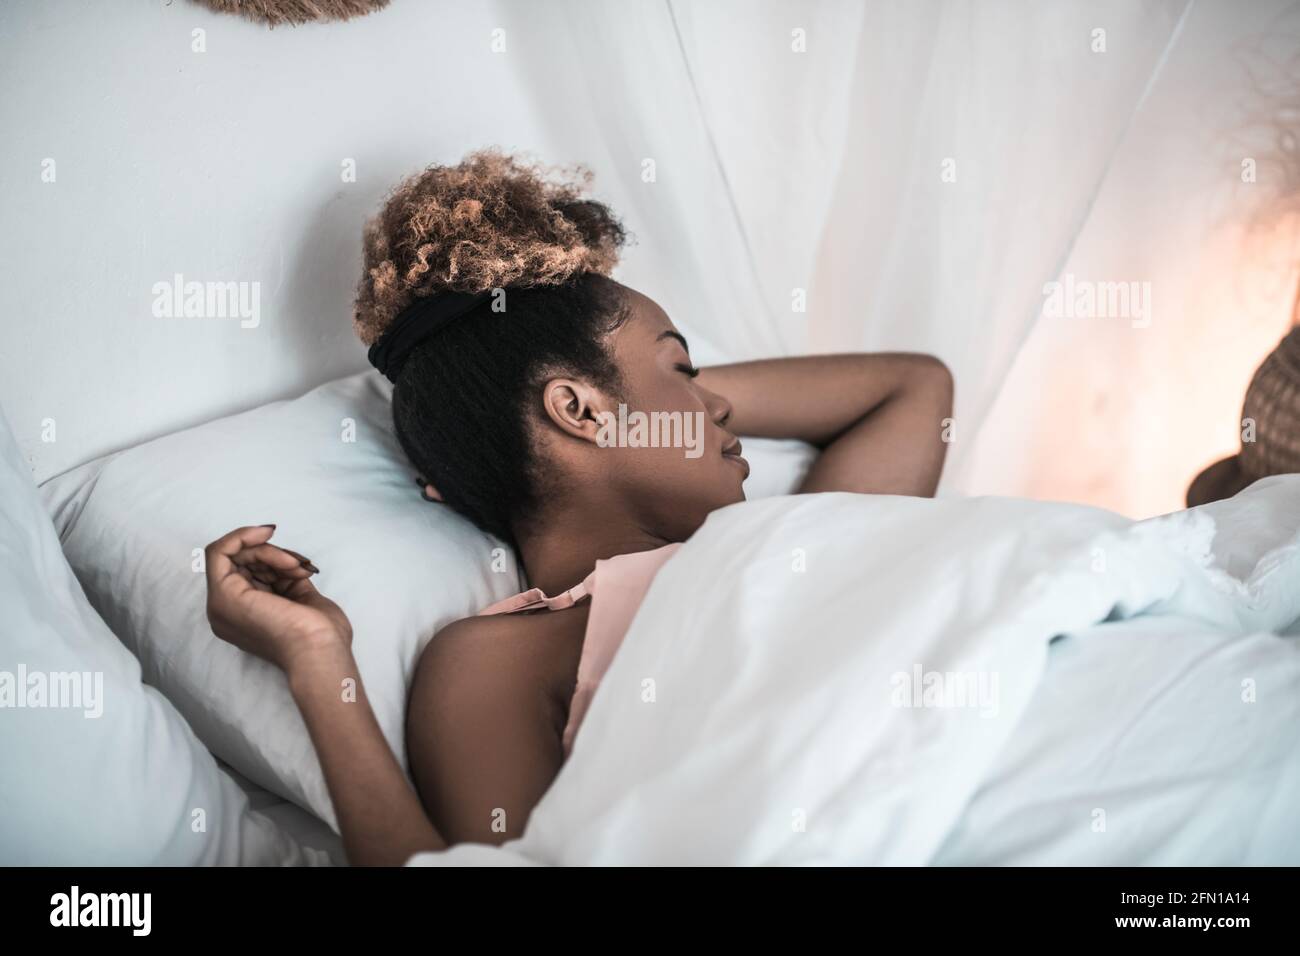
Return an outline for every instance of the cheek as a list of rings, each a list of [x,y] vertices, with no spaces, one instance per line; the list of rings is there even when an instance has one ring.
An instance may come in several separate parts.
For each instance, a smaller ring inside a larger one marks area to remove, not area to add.
[[[722,447],[721,432],[710,419],[703,401],[684,375],[678,373],[665,381],[663,376],[655,376],[654,380],[638,382],[635,389],[629,383],[620,399],[626,408],[629,436],[633,431],[633,424],[639,420],[642,424],[641,438],[646,442],[656,435],[659,447],[648,447],[644,444],[635,450],[643,467],[657,471],[672,470],[683,463],[696,465]]]
[[[666,369],[653,364],[643,368],[642,373],[629,376],[625,384],[624,400],[630,409],[637,409],[649,412],[657,411],[668,412],[704,411],[704,405],[689,378],[679,371]]]
[[[663,503],[665,507],[681,508],[689,503],[709,502],[718,497],[719,477],[715,462],[706,451],[697,457],[687,457],[695,452],[683,447],[643,447],[609,448],[606,453],[613,456],[611,478],[638,500]]]
[[[711,441],[709,433],[692,435],[693,443],[685,447],[644,449],[643,467],[649,493],[676,499],[684,504],[698,505],[708,510],[735,501],[740,490],[741,471],[718,454],[715,441]]]
[[[636,412],[647,417],[643,439],[655,432],[654,413],[673,414],[677,421],[668,427],[659,426],[660,447],[623,447],[608,450],[619,457],[613,469],[621,482],[638,498],[690,509],[699,506],[704,512],[741,499],[736,468],[720,458],[721,434],[708,415],[703,401],[689,379],[680,372],[667,373],[651,366],[640,375],[627,375],[621,400],[626,404],[629,421],[634,420]]]

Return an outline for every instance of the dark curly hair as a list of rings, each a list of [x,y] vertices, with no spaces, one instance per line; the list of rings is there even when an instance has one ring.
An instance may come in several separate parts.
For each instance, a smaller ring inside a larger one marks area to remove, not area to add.
[[[579,169],[553,171],[492,151],[481,151],[454,166],[432,166],[400,183],[364,232],[364,270],[356,302],[354,326],[364,344],[376,342],[393,318],[417,298],[449,290],[472,293],[504,288],[505,311],[493,311],[493,296],[411,350],[392,391],[395,434],[408,457],[450,506],[484,530],[513,545],[517,526],[534,512],[549,478],[532,445],[533,399],[547,378],[566,373],[616,393],[620,378],[603,340],[627,315],[620,287],[607,277],[626,238],[622,226],[606,206],[582,195],[590,175]]]

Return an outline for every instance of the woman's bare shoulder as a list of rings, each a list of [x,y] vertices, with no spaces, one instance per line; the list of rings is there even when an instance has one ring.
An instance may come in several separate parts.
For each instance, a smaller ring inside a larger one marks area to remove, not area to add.
[[[407,707],[406,738],[408,759],[419,796],[435,826],[452,842],[469,839],[493,843],[519,834],[521,826],[558,771],[562,758],[561,737],[569,706],[564,684],[571,694],[585,616],[561,611],[535,615],[498,615],[462,619],[440,630],[431,640],[416,666]]]
[[[586,619],[584,608],[558,612],[486,615],[463,618],[440,629],[428,643],[417,664],[413,683],[443,683],[478,674],[499,674],[504,681],[530,675],[542,679],[563,675],[570,664],[575,673]]]
[[[428,740],[431,736],[470,732],[477,712],[486,706],[500,714],[509,707],[522,717],[531,714],[559,736],[562,732],[575,682],[586,618],[586,608],[551,612],[478,616],[462,619],[440,629],[422,652],[411,681],[407,707],[408,750],[413,741]]]

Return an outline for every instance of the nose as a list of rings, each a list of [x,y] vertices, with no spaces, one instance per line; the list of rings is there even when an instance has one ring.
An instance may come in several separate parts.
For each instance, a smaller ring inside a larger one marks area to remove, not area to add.
[[[720,394],[705,390],[705,403],[707,411],[712,421],[720,427],[725,427],[732,414],[732,407],[729,401]]]

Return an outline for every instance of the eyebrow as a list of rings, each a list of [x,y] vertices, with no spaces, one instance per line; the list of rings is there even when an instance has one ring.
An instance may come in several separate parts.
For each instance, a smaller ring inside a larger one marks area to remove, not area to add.
[[[669,330],[662,333],[657,337],[656,341],[660,341],[671,338],[678,340],[689,356],[689,346],[686,339],[679,333],[675,331]]]

